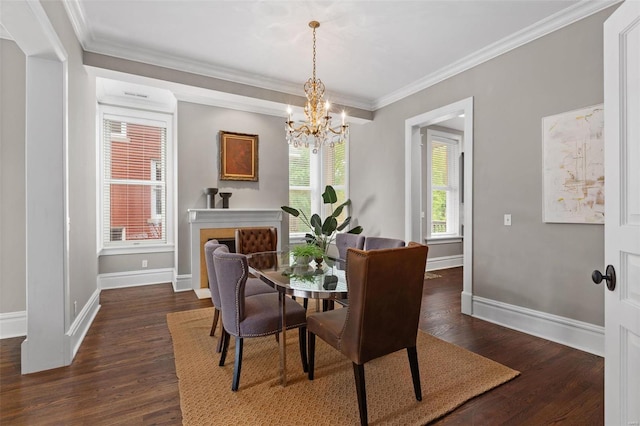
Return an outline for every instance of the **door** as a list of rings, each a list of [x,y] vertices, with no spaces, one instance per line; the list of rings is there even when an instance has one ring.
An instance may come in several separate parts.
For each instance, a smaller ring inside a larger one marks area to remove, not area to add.
[[[619,7],[604,24],[605,172],[605,260],[610,272],[614,269],[617,276],[615,288],[611,288],[612,280],[608,280],[609,289],[605,289],[605,421],[607,425],[640,425],[640,335],[640,2],[628,0]]]

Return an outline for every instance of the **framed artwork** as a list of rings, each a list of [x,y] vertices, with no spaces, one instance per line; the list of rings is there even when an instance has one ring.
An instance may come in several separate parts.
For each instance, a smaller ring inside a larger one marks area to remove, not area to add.
[[[604,123],[603,104],[542,118],[543,154],[543,221],[550,223],[581,223],[604,224],[604,141],[603,137]]]
[[[220,175],[220,180],[245,181],[258,181],[258,135],[243,134],[224,131],[219,131]]]

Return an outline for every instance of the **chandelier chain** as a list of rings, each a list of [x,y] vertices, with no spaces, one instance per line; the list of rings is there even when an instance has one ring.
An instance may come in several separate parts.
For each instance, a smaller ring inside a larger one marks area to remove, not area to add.
[[[314,26],[313,31],[313,78],[312,76],[314,83],[316,79],[316,29]]]

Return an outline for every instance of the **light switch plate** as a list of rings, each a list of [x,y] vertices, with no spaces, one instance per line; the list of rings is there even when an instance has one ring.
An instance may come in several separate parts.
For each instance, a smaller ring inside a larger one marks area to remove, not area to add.
[[[512,222],[511,214],[505,214],[504,217],[504,225],[507,226],[511,226],[511,220]]]

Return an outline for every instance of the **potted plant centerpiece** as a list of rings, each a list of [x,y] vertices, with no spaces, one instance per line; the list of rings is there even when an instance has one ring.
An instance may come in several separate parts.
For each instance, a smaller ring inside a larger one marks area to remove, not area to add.
[[[311,233],[307,233],[305,236],[306,243],[319,247],[321,251],[320,256],[316,257],[316,262],[321,262],[323,258],[327,253],[329,247],[335,238],[336,233],[347,228],[351,220],[351,216],[346,217],[342,223],[338,224],[338,218],[346,207],[351,204],[350,198],[334,208],[334,204],[339,200],[333,186],[327,185],[322,196],[324,205],[328,205],[330,213],[323,221],[318,214],[314,214],[310,217],[302,211],[296,209],[288,206],[282,206],[281,209],[292,216],[297,217],[310,229]],[[349,233],[356,234],[360,234],[363,230],[362,226],[358,226],[346,231]]]
[[[294,258],[296,265],[305,266],[309,264],[312,260],[323,256],[323,251],[316,245],[312,243],[308,243],[304,244],[293,247],[291,253]]]

